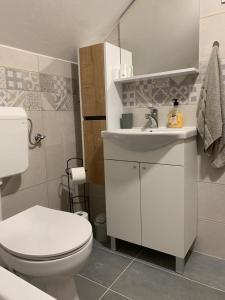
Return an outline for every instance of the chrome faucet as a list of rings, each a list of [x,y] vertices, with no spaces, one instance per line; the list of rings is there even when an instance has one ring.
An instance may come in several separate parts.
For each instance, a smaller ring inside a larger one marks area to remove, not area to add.
[[[145,114],[145,119],[149,120],[148,122],[149,128],[157,128],[158,126],[158,109],[154,107],[150,106],[147,108],[149,109],[149,113],[147,114]]]

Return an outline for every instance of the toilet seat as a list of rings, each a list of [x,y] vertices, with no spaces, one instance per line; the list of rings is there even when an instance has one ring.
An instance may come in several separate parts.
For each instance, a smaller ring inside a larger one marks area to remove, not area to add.
[[[24,259],[35,261],[55,260],[72,254],[78,251],[88,243],[92,236],[92,228],[90,223],[82,217],[69,213],[55,210],[39,206],[34,206],[0,223],[0,247],[6,251],[17,257]]]

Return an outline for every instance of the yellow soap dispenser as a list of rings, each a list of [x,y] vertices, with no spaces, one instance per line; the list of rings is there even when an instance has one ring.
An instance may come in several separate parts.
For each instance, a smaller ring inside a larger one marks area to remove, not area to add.
[[[173,99],[172,101],[173,103],[173,107],[169,113],[168,116],[168,125],[166,125],[170,128],[182,128],[183,126],[183,112],[178,109],[179,103],[177,99]]]

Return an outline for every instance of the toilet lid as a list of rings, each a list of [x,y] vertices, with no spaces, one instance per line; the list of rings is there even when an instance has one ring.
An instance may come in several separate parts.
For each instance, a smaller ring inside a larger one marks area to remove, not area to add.
[[[88,242],[92,235],[92,228],[90,223],[84,218],[74,214],[66,212],[51,209],[39,206],[35,206],[1,222],[0,223],[0,245],[8,251],[17,256],[32,259],[42,259],[50,257],[58,256],[77,250]]]

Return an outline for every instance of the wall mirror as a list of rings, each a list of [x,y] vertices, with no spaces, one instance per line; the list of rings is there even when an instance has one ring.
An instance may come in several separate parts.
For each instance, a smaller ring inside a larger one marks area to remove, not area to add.
[[[199,58],[199,0],[135,0],[122,17],[120,21],[120,47],[127,50],[132,51],[134,75],[140,75],[175,70],[189,68],[198,68]],[[126,63],[121,54],[121,64]]]

